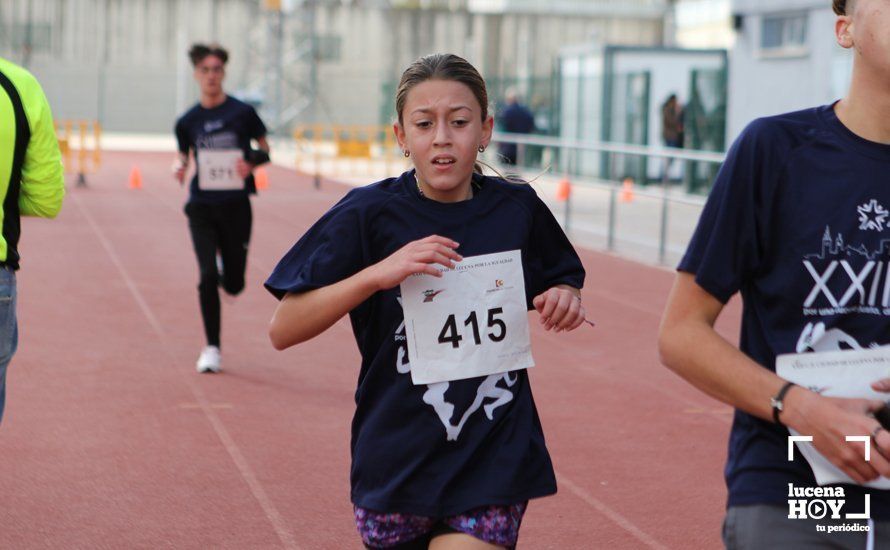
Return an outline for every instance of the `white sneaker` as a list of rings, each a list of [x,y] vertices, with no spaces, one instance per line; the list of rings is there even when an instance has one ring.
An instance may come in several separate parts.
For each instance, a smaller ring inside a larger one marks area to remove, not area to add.
[[[221,358],[220,349],[216,346],[206,346],[202,351],[196,364],[197,372],[202,373],[211,372],[216,373],[220,372],[220,366]]]

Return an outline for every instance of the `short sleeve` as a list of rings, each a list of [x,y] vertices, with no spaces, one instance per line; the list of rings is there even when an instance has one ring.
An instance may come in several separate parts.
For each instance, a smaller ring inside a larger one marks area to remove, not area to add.
[[[557,285],[563,284],[579,289],[583,287],[585,276],[585,270],[574,248],[550,210],[531,189],[532,197],[532,212],[533,218],[529,246],[529,257],[526,262],[530,272],[529,277],[531,284],[529,289],[531,298]]]
[[[179,119],[175,126],[175,133],[179,152],[183,154],[188,154],[190,147],[188,132],[187,128],[182,119]]]
[[[714,185],[687,250],[677,270],[694,274],[697,284],[724,304],[752,278],[760,266],[763,256],[763,245],[767,226],[770,189],[781,170],[781,163],[771,162],[780,147],[770,145],[768,121],[760,120],[751,124],[733,144],[715,180]]]
[[[331,285],[352,276],[367,266],[367,247],[365,242],[367,231],[363,228],[368,206],[360,197],[360,188],[351,191],[306,232],[279,262],[265,283],[265,288],[280,300],[288,293],[299,293]]]
[[[256,111],[253,107],[249,107],[248,113],[248,121],[247,125],[248,133],[251,139],[258,139],[265,136],[267,133],[267,129]]]

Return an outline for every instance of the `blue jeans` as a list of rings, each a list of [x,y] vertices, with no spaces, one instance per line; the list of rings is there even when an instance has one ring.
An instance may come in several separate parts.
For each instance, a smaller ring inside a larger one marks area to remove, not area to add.
[[[15,272],[4,267],[0,267],[0,421],[2,421],[3,412],[5,404],[5,383],[7,367],[17,348],[18,338],[16,311],[17,294],[16,289],[16,277]]]

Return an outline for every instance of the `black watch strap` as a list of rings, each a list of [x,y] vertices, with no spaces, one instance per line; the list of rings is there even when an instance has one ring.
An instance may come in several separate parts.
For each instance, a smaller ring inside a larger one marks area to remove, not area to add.
[[[773,418],[775,423],[779,425],[784,425],[781,421],[779,415],[784,409],[784,398],[791,387],[796,386],[793,382],[786,382],[775,396],[771,398],[770,402],[773,412]]]

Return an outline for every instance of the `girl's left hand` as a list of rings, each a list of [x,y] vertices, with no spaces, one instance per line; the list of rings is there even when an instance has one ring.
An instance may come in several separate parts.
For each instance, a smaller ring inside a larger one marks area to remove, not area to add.
[[[576,329],[584,322],[586,314],[580,298],[575,291],[562,287],[553,287],[533,299],[533,305],[541,316],[540,322],[545,325],[545,330],[568,331]]]
[[[246,178],[251,174],[253,169],[253,165],[249,163],[242,159],[238,159],[235,166],[236,172],[242,179]]]

